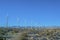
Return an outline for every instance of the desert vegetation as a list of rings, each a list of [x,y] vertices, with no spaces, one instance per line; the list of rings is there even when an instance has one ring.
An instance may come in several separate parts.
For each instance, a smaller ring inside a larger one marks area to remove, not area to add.
[[[20,29],[22,28],[0,28],[0,40],[3,40],[4,36],[6,36],[5,39],[9,34],[10,36],[11,37],[6,39],[11,40],[60,40],[60,29],[59,28],[51,29],[47,29],[49,28],[45,29],[47,28],[43,29],[45,28],[41,29],[36,28],[34,29],[35,28],[30,29],[26,28]]]

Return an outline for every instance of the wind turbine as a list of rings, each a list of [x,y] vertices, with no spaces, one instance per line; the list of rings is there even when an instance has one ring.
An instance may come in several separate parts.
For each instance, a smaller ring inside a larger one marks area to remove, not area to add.
[[[32,19],[31,21],[31,30],[32,28]]]
[[[20,26],[20,24],[19,26],[20,20],[18,16],[17,19],[17,28]]]
[[[0,27],[2,27],[1,22],[1,16],[0,19]]]
[[[24,20],[25,26],[25,30],[27,25],[25,24],[27,24],[27,20],[25,18]]]
[[[8,29],[8,13],[6,16],[6,26]]]
[[[6,14],[6,28],[5,32],[8,32],[8,14]],[[8,35],[9,34],[5,34],[6,38]]]

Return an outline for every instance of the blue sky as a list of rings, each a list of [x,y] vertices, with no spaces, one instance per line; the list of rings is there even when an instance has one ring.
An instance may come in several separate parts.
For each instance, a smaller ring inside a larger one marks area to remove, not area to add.
[[[18,25],[23,26],[41,26],[41,25],[45,26],[43,25],[48,26],[56,26],[54,25],[59,26],[60,26],[60,0],[0,0],[0,26],[5,26],[6,24],[6,16],[8,13],[8,18],[9,26],[14,26]],[[19,18],[19,22],[17,22],[17,18]]]

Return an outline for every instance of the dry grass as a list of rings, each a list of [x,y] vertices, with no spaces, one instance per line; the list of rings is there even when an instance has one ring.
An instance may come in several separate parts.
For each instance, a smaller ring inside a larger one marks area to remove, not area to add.
[[[44,29],[42,32],[38,32],[39,36],[42,36],[40,37],[41,38],[41,37],[45,37],[48,40],[55,37],[56,36],[56,33],[60,32],[60,29]],[[30,32],[26,30],[26,31],[23,32],[17,33],[17,35],[16,34],[14,38],[12,38],[12,40],[27,40],[25,39],[27,32]],[[30,31],[31,32],[31,31]]]

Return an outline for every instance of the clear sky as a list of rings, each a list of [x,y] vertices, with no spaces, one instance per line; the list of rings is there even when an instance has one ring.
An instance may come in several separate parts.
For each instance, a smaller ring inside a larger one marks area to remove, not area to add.
[[[8,13],[8,21],[10,26],[18,25],[23,26],[33,26],[31,25],[35,26],[39,26],[43,25],[48,26],[56,26],[54,25],[60,26],[60,0],[0,0],[0,26],[5,26],[6,24],[6,16]],[[19,18],[19,22],[17,22],[17,18]]]

